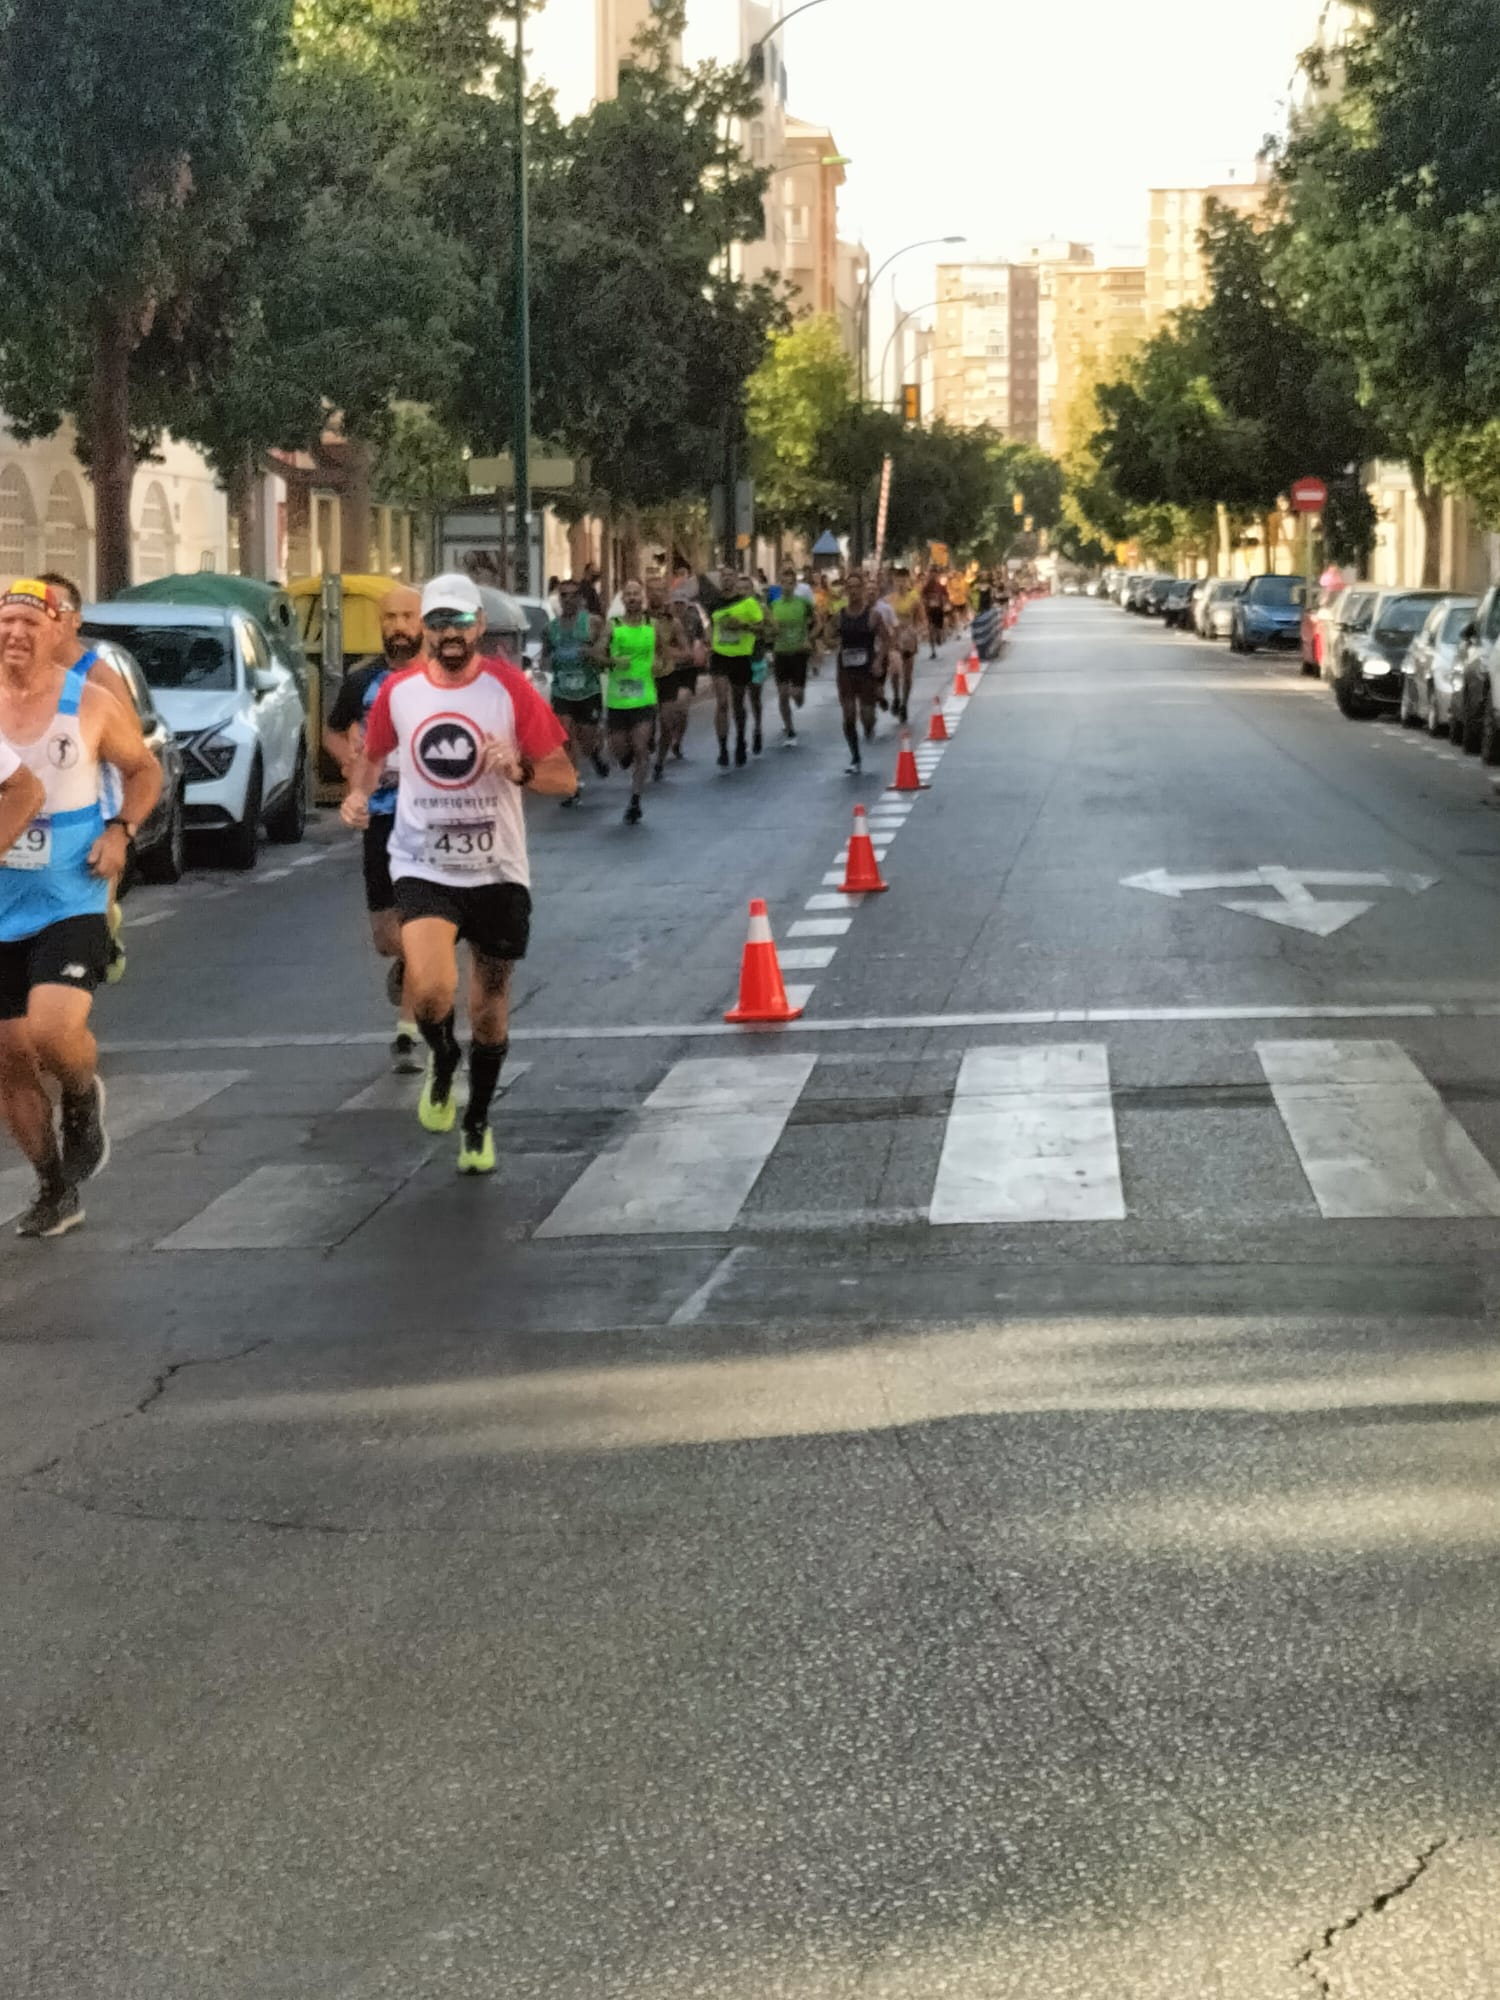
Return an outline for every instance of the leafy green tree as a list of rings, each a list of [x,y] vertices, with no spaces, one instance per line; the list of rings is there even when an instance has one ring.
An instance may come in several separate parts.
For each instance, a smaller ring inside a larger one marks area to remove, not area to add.
[[[838,515],[843,495],[830,470],[826,438],[852,402],[855,372],[835,321],[827,315],[806,319],[772,338],[764,359],[746,387],[747,422],[759,520],[772,531],[790,530],[814,533]]]
[[[1370,0],[1344,54],[1345,89],[1321,114],[1294,133],[1279,162],[1292,228],[1287,248],[1288,281],[1306,298],[1309,325],[1353,365],[1361,400],[1390,449],[1409,463],[1427,528],[1427,583],[1438,580],[1441,495],[1431,475],[1445,452],[1451,470],[1467,461],[1458,439],[1487,425],[1500,398],[1500,153],[1500,33],[1491,0]]]
[[[98,586],[107,595],[129,582],[129,504],[135,457],[132,399],[147,365],[143,349],[152,342],[155,368],[174,366],[191,325],[199,338],[232,288],[232,273],[245,247],[245,208],[287,28],[288,0],[52,0],[10,0],[0,11],[0,383],[0,402],[22,435],[46,435],[67,414],[79,421],[95,488]]]

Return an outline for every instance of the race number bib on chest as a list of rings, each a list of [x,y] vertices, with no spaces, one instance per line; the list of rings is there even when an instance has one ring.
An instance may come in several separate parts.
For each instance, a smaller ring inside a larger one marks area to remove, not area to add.
[[[496,852],[496,824],[492,819],[460,822],[434,823],[426,827],[423,858],[427,865],[458,873],[486,873],[493,868]]]
[[[861,669],[869,666],[871,655],[867,648],[846,647],[841,650],[840,659],[841,665],[848,669]]]
[[[25,872],[41,872],[50,868],[52,863],[52,828],[49,820],[35,820],[27,827],[0,863],[6,869]]]

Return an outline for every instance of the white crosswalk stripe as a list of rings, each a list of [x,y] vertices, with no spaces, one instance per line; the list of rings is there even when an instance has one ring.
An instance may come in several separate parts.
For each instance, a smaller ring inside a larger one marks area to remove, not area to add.
[[[1322,1214],[1328,1218],[1443,1218],[1500,1216],[1500,1180],[1426,1078],[1398,1044],[1385,1040],[1259,1042],[1257,1052],[1280,1113]]]
[[[691,1060],[678,1063],[651,1096],[621,1142],[594,1161],[538,1230],[539,1237],[671,1233],[732,1226],[781,1135],[816,1062],[812,1056]]]
[[[948,1123],[930,1213],[934,1224],[1122,1220],[1126,1213],[1109,1079],[1108,1050],[1101,1044],[973,1048],[964,1057]]]
[[[334,1247],[372,1214],[397,1190],[406,1175],[379,1167],[286,1163],[261,1166],[156,1245],[162,1251],[222,1251]]]

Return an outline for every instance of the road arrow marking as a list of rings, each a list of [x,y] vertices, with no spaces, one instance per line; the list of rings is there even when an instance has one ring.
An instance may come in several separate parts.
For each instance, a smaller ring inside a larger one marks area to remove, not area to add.
[[[1258,903],[1246,901],[1225,901],[1220,907],[1236,912],[1261,918],[1283,926],[1321,937],[1330,936],[1373,908],[1373,904],[1366,902],[1319,902],[1308,895],[1305,901],[1281,903]]]
[[[1396,871],[1346,871],[1289,869],[1278,865],[1264,865],[1250,872],[1174,875],[1161,867],[1122,880],[1120,885],[1177,900],[1190,892],[1253,888],[1274,889],[1280,901],[1222,900],[1220,907],[1322,937],[1331,936],[1375,907],[1371,901],[1320,901],[1311,893],[1314,888],[1385,888],[1418,896],[1436,885],[1438,878]]]

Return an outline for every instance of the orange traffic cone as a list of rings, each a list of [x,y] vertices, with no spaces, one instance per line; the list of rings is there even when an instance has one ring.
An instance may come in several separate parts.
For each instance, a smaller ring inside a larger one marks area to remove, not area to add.
[[[983,668],[976,648],[972,647],[967,663],[967,673],[977,676]]]
[[[956,671],[953,689],[953,693],[956,698],[969,698],[971,690],[964,665],[960,664]]]
[[[926,740],[930,742],[946,742],[950,740],[944,717],[941,697],[935,697],[928,735]]]
[[[742,960],[739,1001],[735,1009],[725,1014],[725,1022],[743,1024],[788,1022],[800,1018],[804,1010],[790,1006],[784,985],[765,900],[759,898],[751,900],[749,933]]]
[[[883,893],[889,886],[881,877],[868,826],[866,810],[861,804],[854,807],[854,825],[849,844],[845,876],[840,892],[847,894]]]
[[[912,747],[909,729],[903,727],[901,731],[901,744],[895,777],[892,788],[896,792],[914,792],[930,788],[921,780]]]

